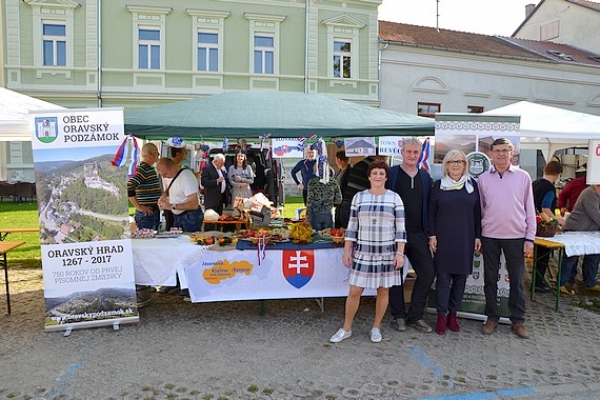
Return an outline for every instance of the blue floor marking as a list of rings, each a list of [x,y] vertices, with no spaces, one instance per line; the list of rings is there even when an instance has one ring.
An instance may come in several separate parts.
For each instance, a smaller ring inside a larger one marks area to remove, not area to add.
[[[495,392],[488,392],[470,393],[454,395],[434,397],[423,398],[420,400],[483,400],[510,397],[515,396],[519,396],[536,393],[536,389],[529,387],[524,388],[514,389],[499,390]]]
[[[498,390],[497,393],[502,396],[516,396],[520,395],[536,393],[537,391],[533,388],[529,387],[525,387],[527,388],[516,389]]]

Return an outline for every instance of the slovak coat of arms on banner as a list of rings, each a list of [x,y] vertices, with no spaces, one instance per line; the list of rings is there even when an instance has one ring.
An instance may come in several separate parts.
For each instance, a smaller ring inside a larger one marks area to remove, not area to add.
[[[285,278],[291,285],[299,289],[306,285],[313,277],[315,269],[315,262],[314,251],[310,250],[284,250],[282,256],[282,271]]]

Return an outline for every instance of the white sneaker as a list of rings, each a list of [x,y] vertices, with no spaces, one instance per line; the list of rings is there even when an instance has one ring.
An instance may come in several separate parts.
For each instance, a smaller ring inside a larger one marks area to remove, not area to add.
[[[352,331],[346,331],[340,328],[330,339],[330,342],[335,343],[337,343],[352,336]]]
[[[379,328],[372,328],[370,332],[370,338],[373,343],[378,343],[382,341],[382,335]]]

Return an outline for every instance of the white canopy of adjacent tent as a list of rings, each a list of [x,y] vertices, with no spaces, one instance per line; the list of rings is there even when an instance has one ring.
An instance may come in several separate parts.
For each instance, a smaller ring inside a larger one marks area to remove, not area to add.
[[[18,93],[4,88],[0,88],[0,142],[17,141],[31,141],[31,135],[29,117],[29,111],[42,110],[63,109],[63,107]]]
[[[0,87],[0,180],[7,180],[7,174],[7,142],[14,142],[31,141],[31,130],[29,116],[29,111],[44,110],[63,109],[63,107],[31,97]]]
[[[546,160],[549,160],[556,150],[572,147],[587,147],[590,139],[600,139],[600,116],[592,115],[524,101],[519,102],[484,112],[488,115],[513,116],[520,116],[521,148],[528,149],[538,149],[542,151]]]

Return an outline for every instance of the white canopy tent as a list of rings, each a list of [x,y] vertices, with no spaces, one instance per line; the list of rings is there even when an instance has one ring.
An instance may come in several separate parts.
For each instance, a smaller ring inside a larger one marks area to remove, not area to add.
[[[31,141],[31,134],[29,120],[29,111],[42,110],[63,109],[63,107],[18,93],[4,88],[0,88],[0,142],[17,141]]]
[[[600,139],[600,116],[592,115],[549,106],[532,103],[524,101],[519,102],[488,111],[483,114],[489,115],[512,116],[520,116],[521,149],[540,149],[547,161],[558,150],[571,147],[587,147],[590,139]]]
[[[44,101],[40,100],[0,87],[0,181],[7,179],[7,147],[10,146],[7,142],[16,142],[31,141],[31,131],[29,117],[29,111],[44,110],[63,109],[63,107]],[[9,148],[13,149],[21,144],[16,144]],[[14,168],[21,169],[20,165],[13,165]],[[31,165],[21,167],[32,169]]]

